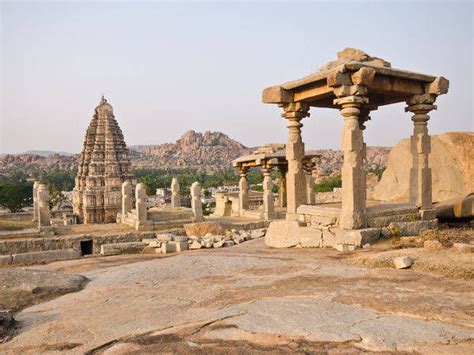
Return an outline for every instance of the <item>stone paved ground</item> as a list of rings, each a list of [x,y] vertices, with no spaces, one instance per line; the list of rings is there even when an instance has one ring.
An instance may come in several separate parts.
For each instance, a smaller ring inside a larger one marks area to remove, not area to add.
[[[185,352],[208,353],[249,353],[273,351],[352,353],[371,351],[464,354],[474,352],[474,289],[472,281],[451,280],[444,277],[412,270],[374,269],[342,263],[340,254],[332,250],[305,249],[271,250],[264,246],[263,240],[254,240],[230,248],[190,251],[174,256],[123,258],[119,257],[86,259],[56,263],[35,268],[81,273],[91,280],[82,291],[68,294],[47,302],[27,308],[15,316],[21,327],[19,334],[10,341],[0,346],[0,353],[44,353],[57,351],[102,353]]]

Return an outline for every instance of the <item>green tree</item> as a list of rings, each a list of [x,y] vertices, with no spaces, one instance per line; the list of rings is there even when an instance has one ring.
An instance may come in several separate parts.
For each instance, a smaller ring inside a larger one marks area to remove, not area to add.
[[[22,210],[22,208],[28,206],[32,204],[32,183],[28,182],[21,182],[19,183],[5,183],[0,185],[0,206],[7,208],[12,212],[18,212]]]

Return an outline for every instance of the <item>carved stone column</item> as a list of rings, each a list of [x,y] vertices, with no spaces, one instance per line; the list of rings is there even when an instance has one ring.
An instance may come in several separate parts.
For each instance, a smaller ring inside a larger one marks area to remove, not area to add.
[[[264,176],[263,183],[263,197],[264,215],[264,219],[267,220],[271,219],[274,215],[275,211],[274,205],[273,188],[273,182],[271,176],[271,170],[267,167],[263,167],[262,170]]]
[[[195,222],[199,222],[204,220],[202,208],[201,193],[201,187],[199,183],[200,182],[194,182],[191,186],[191,203],[192,211],[194,215],[194,220]]]
[[[242,168],[239,168],[240,175],[239,186],[239,211],[247,210],[249,207],[249,186],[247,178],[247,173],[248,169],[246,168],[240,167]]]
[[[289,131],[288,140],[286,147],[286,158],[288,162],[288,170],[286,179],[287,183],[287,219],[297,219],[296,212],[298,207],[306,202],[306,182],[303,167],[303,161],[305,150],[301,135],[301,127],[303,126],[300,122],[303,118],[309,116],[309,106],[304,103],[298,102],[280,105],[285,109],[282,116],[289,121],[288,127]]]
[[[180,195],[180,186],[178,180],[175,178],[172,179],[171,188],[171,194],[172,192],[171,201],[171,208],[176,208],[181,206]]]
[[[135,192],[136,196],[135,195],[136,201],[135,200],[136,208],[136,218],[137,216],[136,223],[137,223],[135,227],[137,229],[141,226],[147,223],[147,217],[146,196],[147,196],[146,191],[146,187],[143,183],[138,183],[136,186]]]
[[[38,222],[38,198],[37,194],[38,188],[40,184],[38,181],[35,181],[33,185],[33,222]]]
[[[283,208],[287,206],[287,190],[286,186],[287,184],[286,177],[287,171],[284,169],[280,169],[281,179],[280,177],[279,190],[279,207]]]
[[[367,97],[353,95],[355,96],[347,96],[334,100],[334,103],[341,106],[341,113],[344,118],[344,123],[342,137],[342,147],[344,155],[343,165],[341,170],[342,178],[342,204],[341,215],[339,224],[341,228],[348,229],[357,229],[367,227],[366,206],[366,177],[364,163],[365,148],[362,131],[359,125],[360,110],[361,106],[368,103]]]
[[[312,174],[314,167],[314,163],[312,163],[308,162],[305,166],[306,182],[306,203],[309,205],[315,205],[316,203],[315,189],[315,184],[314,179]]]
[[[132,187],[131,182],[127,181],[122,184],[122,205],[121,218],[121,222],[124,223],[128,213],[131,212],[133,203],[132,198]]]
[[[429,165],[429,154],[431,151],[431,138],[428,132],[427,123],[430,117],[428,113],[437,108],[434,104],[436,97],[435,95],[426,94],[422,95],[414,95],[411,99],[407,101],[408,106],[404,110],[415,114],[411,118],[414,123],[413,133],[410,140],[410,149],[412,156],[412,166],[410,170],[410,177],[409,198],[410,202],[415,204],[422,209],[428,209],[432,207],[432,174]]]
[[[51,225],[50,213],[49,204],[49,190],[47,186],[43,184],[39,184],[37,189],[38,209],[37,215],[38,221],[38,226],[41,230],[42,227],[50,227]]]

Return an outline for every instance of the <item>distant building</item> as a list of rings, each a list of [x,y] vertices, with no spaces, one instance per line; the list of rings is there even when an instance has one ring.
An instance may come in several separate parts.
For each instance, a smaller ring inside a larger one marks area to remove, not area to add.
[[[80,222],[87,224],[116,222],[117,213],[121,210],[121,186],[123,182],[132,180],[131,167],[129,156],[122,132],[113,114],[113,108],[103,96],[100,103],[96,108],[93,117],[88,127],[75,181],[75,185],[73,197],[73,209]]]

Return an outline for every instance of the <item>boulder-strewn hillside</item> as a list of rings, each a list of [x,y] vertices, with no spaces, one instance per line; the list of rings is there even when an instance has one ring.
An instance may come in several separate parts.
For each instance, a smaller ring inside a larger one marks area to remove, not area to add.
[[[140,157],[137,161],[132,158],[134,167],[143,168],[150,168],[154,167],[165,168],[191,168],[208,171],[213,171],[226,169],[231,166],[230,162],[234,159],[242,155],[251,153],[252,149],[248,148],[224,134],[220,132],[210,132],[200,133],[191,130],[182,135],[180,139],[174,143],[170,143],[158,145],[131,147],[131,149],[140,153]]]
[[[190,168],[208,172],[218,171],[231,168],[231,161],[239,156],[251,153],[256,148],[249,148],[234,140],[222,132],[209,132],[200,133],[191,130],[185,133],[174,143],[168,143],[156,145],[129,146],[132,168],[159,168],[163,169],[174,168]],[[15,155],[9,154],[0,156],[0,174],[7,174],[16,170],[29,174],[38,169],[46,170],[59,169],[63,170],[76,169],[80,154],[67,155],[53,154],[33,154],[25,153]],[[317,168],[328,173],[336,173],[340,170],[342,163],[342,152],[334,150],[320,150],[316,152],[322,155],[321,161]],[[367,147],[367,167],[384,167],[387,159],[390,148],[382,147]]]

